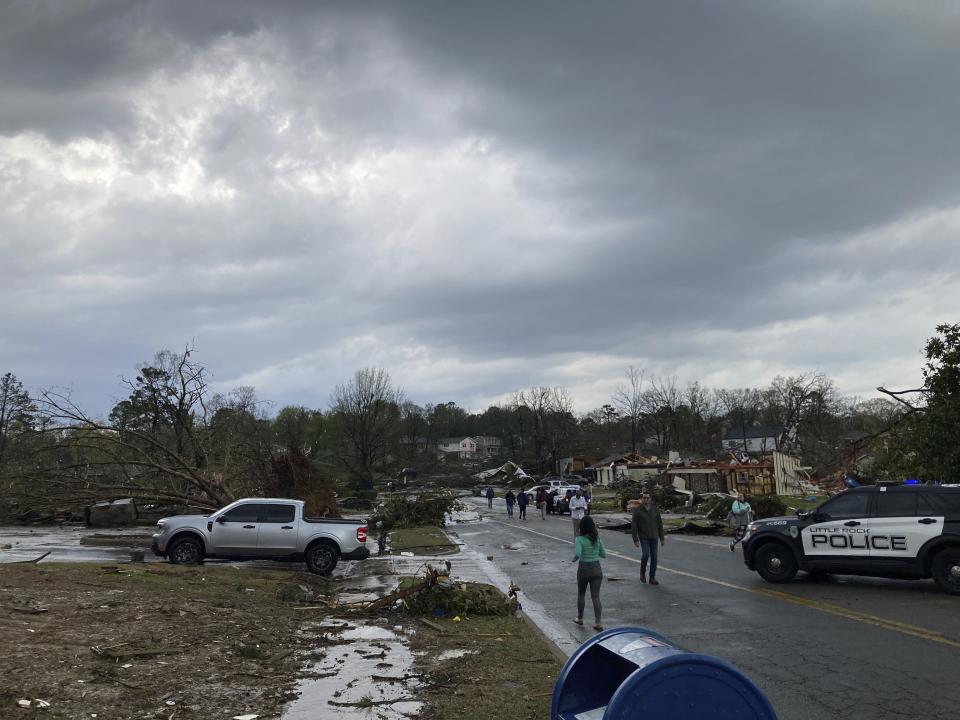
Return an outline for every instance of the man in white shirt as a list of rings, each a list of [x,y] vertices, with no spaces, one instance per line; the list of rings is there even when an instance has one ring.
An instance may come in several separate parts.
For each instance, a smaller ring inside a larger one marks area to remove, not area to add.
[[[578,487],[574,496],[570,497],[569,502],[569,509],[572,517],[575,539],[579,533],[580,524],[586,513],[588,505],[586,498],[584,497],[580,488]]]

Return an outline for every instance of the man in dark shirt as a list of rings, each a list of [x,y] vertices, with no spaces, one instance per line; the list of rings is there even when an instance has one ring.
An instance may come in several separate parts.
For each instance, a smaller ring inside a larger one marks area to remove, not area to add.
[[[665,538],[662,520],[659,512],[652,502],[652,498],[647,492],[641,496],[641,504],[632,512],[631,527],[635,547],[642,547],[641,566],[641,582],[646,583],[648,579],[646,573],[648,562],[650,567],[649,581],[652,586],[660,584],[655,578],[657,567],[659,545],[665,544]]]
[[[529,494],[525,491],[521,490],[517,495],[517,503],[519,511],[519,519],[526,520],[526,510],[529,503]]]

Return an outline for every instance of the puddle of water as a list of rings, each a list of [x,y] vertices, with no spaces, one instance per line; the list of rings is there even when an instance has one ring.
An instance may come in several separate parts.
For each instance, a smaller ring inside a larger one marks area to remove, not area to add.
[[[51,552],[42,562],[91,562],[102,561],[116,562],[129,560],[131,548],[90,545],[80,545],[81,538],[104,532],[104,530],[73,525],[63,526],[43,526],[35,528],[11,527],[0,527],[0,563],[34,559],[45,552]],[[142,535],[153,530],[149,527],[135,527],[108,531],[111,536],[134,535]],[[148,560],[153,560],[149,549],[146,553]],[[135,542],[138,549],[142,547],[142,542]]]
[[[465,649],[452,649],[441,652],[436,658],[436,662],[443,662],[464,657],[470,655],[477,654],[477,651]]]
[[[362,574],[358,572],[350,575],[345,579],[344,586],[339,591],[339,602],[348,603],[371,602],[392,592],[398,584],[395,578],[386,577],[382,575]],[[373,561],[367,560],[359,565],[364,566]],[[372,568],[363,568],[369,570]]]
[[[470,523],[482,521],[482,515],[477,510],[465,510],[461,511],[455,511],[450,513],[446,513],[444,521],[445,525],[449,525],[461,523]]]
[[[314,720],[318,718],[334,718],[346,720],[396,720],[417,717],[423,708],[422,703],[416,700],[416,693],[423,685],[412,673],[414,659],[402,630],[374,624],[359,624],[347,619],[328,618],[324,622],[304,628],[303,637],[313,653],[324,653],[322,659],[313,662],[307,671],[307,676],[298,683],[299,698],[286,707],[282,720]]]

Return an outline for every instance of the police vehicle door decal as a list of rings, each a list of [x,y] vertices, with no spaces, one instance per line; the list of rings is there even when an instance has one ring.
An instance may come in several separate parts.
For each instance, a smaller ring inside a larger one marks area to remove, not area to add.
[[[802,529],[801,533],[804,555],[820,557],[829,556],[869,558],[871,552],[869,539],[868,512],[869,494],[861,492],[848,492],[834,498],[820,506],[816,512],[813,522]]]
[[[876,560],[883,558],[914,558],[926,541],[942,533],[944,526],[944,515],[938,515],[926,499],[916,492],[891,492],[882,487],[883,492],[878,493],[875,515],[869,523],[871,550],[871,559]]]

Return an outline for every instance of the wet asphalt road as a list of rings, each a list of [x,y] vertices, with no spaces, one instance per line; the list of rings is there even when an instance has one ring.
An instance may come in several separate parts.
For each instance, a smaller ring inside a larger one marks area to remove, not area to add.
[[[931,581],[893,581],[845,576],[815,581],[802,573],[790,584],[769,585],[744,566],[741,552],[731,553],[723,538],[669,536],[661,550],[658,588],[639,583],[639,553],[628,534],[603,529],[603,516],[596,516],[609,557],[603,563],[605,579],[601,594],[605,627],[628,625],[652,628],[685,649],[721,657],[738,666],[764,691],[783,720],[910,718],[933,720],[960,716],[960,598],[939,593]],[[493,564],[518,585],[564,631],[581,642],[593,633],[570,622],[576,613],[575,563],[571,562],[573,533],[570,517],[541,519],[534,512],[526,522],[507,519],[501,503],[481,522],[452,528],[470,549],[494,557]],[[485,500],[469,499],[486,514]],[[588,596],[586,618],[593,618]]]

